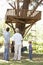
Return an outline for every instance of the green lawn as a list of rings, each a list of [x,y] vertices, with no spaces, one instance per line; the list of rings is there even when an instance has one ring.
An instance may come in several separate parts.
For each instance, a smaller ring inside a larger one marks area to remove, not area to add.
[[[15,61],[9,60],[11,61],[5,62],[0,61],[0,65],[43,65],[43,62],[31,61],[27,60]]]
[[[1,60],[2,58],[3,60],[3,56],[4,55],[0,54],[0,65],[43,65],[43,55],[39,55],[41,56],[37,55],[38,56],[35,55],[36,56],[32,58],[32,61],[29,60],[27,55],[25,54],[22,55],[22,57],[21,61],[13,61],[12,58],[13,58],[11,54],[10,55],[10,61],[6,62],[8,61]]]

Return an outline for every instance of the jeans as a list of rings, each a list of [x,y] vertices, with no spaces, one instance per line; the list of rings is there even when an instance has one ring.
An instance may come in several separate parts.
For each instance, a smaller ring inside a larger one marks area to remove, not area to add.
[[[15,49],[14,60],[21,60],[21,43],[20,45],[16,44],[15,45]]]
[[[29,57],[32,61],[32,50],[29,50]]]
[[[4,60],[7,60],[8,62],[9,58],[9,48],[5,48],[4,55]]]

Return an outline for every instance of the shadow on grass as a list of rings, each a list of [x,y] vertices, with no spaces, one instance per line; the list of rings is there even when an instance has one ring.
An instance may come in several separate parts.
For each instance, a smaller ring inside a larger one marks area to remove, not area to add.
[[[35,62],[28,59],[23,59],[25,60],[18,61],[14,61],[12,60],[8,61],[0,60],[0,65],[43,65],[43,62]]]

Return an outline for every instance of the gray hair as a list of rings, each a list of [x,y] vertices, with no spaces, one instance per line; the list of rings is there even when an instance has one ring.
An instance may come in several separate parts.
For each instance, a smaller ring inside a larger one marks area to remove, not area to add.
[[[16,27],[15,32],[19,32],[19,28],[17,28]]]

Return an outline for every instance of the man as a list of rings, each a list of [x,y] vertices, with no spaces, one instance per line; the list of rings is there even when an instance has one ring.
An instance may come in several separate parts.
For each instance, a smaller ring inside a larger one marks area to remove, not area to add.
[[[5,50],[4,51],[4,60],[7,60],[8,62],[9,58],[9,50],[10,42],[10,38],[9,27],[7,27],[6,30],[3,31],[4,41]]]
[[[21,34],[19,33],[19,29],[17,27],[15,30],[16,33],[12,36],[12,40],[14,41],[15,45],[14,44],[15,48],[14,51],[15,49],[14,60],[21,60],[21,51],[22,43],[23,39]]]

